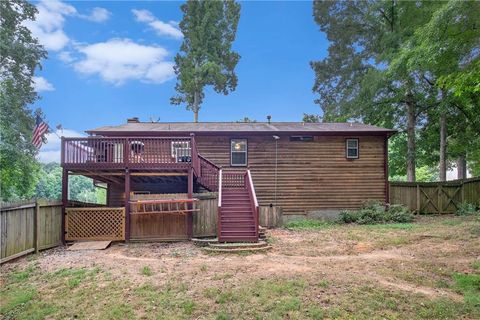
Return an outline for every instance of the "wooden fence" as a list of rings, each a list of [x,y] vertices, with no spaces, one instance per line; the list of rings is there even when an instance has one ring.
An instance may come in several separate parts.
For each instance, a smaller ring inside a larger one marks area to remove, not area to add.
[[[402,204],[406,206],[410,209],[419,213],[455,213],[461,203],[466,202],[480,206],[480,177],[467,179],[442,182],[417,182],[413,183],[407,182],[390,182],[389,187],[389,198],[391,204]]]
[[[54,247],[61,244],[61,215],[62,203],[58,201],[39,200],[27,201],[12,203],[0,203],[0,264],[27,254],[33,252]]]

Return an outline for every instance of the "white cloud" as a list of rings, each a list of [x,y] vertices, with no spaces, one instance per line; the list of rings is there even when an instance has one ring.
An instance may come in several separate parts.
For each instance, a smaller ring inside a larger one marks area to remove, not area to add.
[[[44,45],[47,50],[58,51],[62,50],[70,41],[70,37],[63,31],[66,16],[73,16],[89,20],[95,22],[103,22],[109,19],[111,13],[106,9],[98,7],[93,8],[90,14],[88,15],[79,14],[75,7],[58,0],[41,0],[36,6],[38,10],[35,21],[27,21],[24,23],[31,31],[34,37],[39,39],[40,44]]]
[[[173,78],[174,74],[173,67],[173,63],[164,60],[168,54],[167,50],[158,46],[150,46],[138,44],[128,39],[111,39],[107,41],[78,47],[79,52],[83,53],[84,57],[73,65],[77,72],[88,75],[98,75],[105,81],[117,85],[121,85],[129,80],[139,80],[145,82],[162,83]]]
[[[111,15],[111,12],[104,8],[96,7],[95,7],[90,14],[91,15],[79,15],[79,17],[95,22],[103,22],[109,19]]]
[[[37,5],[38,13],[35,21],[28,21],[24,23],[31,31],[34,37],[38,38],[40,43],[48,50],[57,51],[65,47],[69,43],[69,38],[64,31],[63,28],[66,16],[74,15],[78,13],[74,7],[57,0],[43,0]]]
[[[76,58],[72,57],[71,52],[67,51],[63,51],[58,54],[58,58],[63,62],[68,64],[69,63],[73,62],[75,59]]]
[[[59,137],[63,136],[70,137],[81,137],[86,135],[76,131],[67,129],[62,130],[57,130],[56,133],[50,133],[46,134],[47,143],[42,146],[39,152],[38,157],[39,161],[43,163],[60,162],[61,150],[61,140]]]
[[[156,31],[158,35],[163,36],[163,35],[170,36],[177,39],[181,39],[183,36],[182,32],[178,28],[178,23],[174,21],[164,22],[156,18],[150,11],[146,10],[142,10],[132,9],[132,13],[133,13],[137,21],[140,22],[146,23]]]
[[[46,79],[43,77],[33,77],[34,87],[34,88],[36,92],[49,91],[54,91],[55,89],[53,85]]]

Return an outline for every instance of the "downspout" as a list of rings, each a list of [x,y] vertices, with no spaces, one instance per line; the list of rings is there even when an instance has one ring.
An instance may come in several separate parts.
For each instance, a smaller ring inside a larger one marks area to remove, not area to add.
[[[278,140],[281,138],[278,136],[274,135],[273,137],[275,140],[275,165],[274,184],[274,202],[275,208],[277,205],[277,181],[278,163]]]

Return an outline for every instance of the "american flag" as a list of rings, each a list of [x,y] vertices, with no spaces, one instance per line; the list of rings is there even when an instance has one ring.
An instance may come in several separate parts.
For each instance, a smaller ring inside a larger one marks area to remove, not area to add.
[[[40,148],[43,142],[42,137],[43,139],[44,134],[48,132],[48,127],[47,123],[44,122],[38,114],[36,117],[36,124],[32,137],[32,144],[38,149]]]

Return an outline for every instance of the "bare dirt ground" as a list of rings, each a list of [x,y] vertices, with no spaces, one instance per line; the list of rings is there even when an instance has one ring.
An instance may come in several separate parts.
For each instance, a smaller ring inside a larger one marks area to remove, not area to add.
[[[142,243],[114,244],[104,251],[68,251],[63,248],[51,249],[31,258],[22,258],[2,266],[2,287],[13,286],[10,276],[33,265],[32,280],[39,282],[34,288],[37,295],[48,294],[54,296],[56,292],[43,283],[44,275],[55,274],[62,270],[99,270],[107,276],[92,276],[97,289],[109,291],[112,283],[120,283],[120,299],[126,299],[134,308],[123,313],[132,318],[150,318],[148,296],[147,301],[134,288],[149,288],[155,292],[163,292],[173,284],[176,293],[172,299],[180,299],[163,314],[166,318],[215,318],[219,319],[256,318],[348,318],[352,316],[359,318],[403,318],[407,316],[413,318],[476,318],[479,306],[467,304],[463,292],[456,286],[454,274],[479,274],[478,266],[480,259],[480,222],[473,218],[443,217],[422,217],[416,223],[375,226],[335,226],[312,230],[292,230],[284,229],[268,230],[268,236],[273,248],[269,253],[249,254],[208,254],[191,243]],[[57,312],[65,306],[53,303],[55,311],[47,316],[55,319],[59,315],[69,317],[68,311]],[[271,294],[261,288],[277,282],[281,288],[273,289]],[[253,306],[247,315],[237,306],[243,304]],[[117,318],[101,310],[96,311],[105,318]],[[80,318],[91,318],[85,310],[77,314]],[[185,301],[191,301],[192,308],[185,308]],[[80,285],[72,288],[71,292],[82,289]],[[270,299],[280,301],[271,305]],[[292,306],[282,310],[290,302]],[[222,294],[227,296],[222,303]]]

